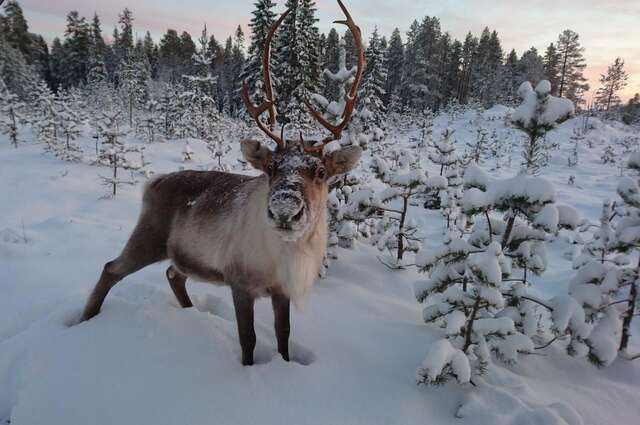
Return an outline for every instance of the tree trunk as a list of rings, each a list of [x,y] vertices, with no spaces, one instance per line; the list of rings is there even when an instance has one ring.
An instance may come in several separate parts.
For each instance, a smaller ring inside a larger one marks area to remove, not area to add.
[[[502,239],[501,244],[503,250],[506,246],[508,242],[510,235],[512,231],[515,219],[515,213],[511,213],[514,214],[510,216],[508,220],[506,229]]]
[[[116,196],[117,180],[117,160],[114,155],[113,164],[114,162],[113,177],[113,194],[114,198]]]
[[[402,260],[404,252],[404,242],[403,238],[404,234],[404,226],[408,205],[408,200],[410,195],[403,197],[403,209],[401,215],[399,224],[398,243],[397,259],[398,263]]]
[[[18,146],[17,139],[17,126],[16,122],[15,115],[13,108],[9,108],[9,113],[11,121],[11,129],[10,138],[15,148],[19,147]]]
[[[629,296],[628,307],[624,314],[622,329],[622,333],[619,351],[625,351],[628,345],[630,337],[630,330],[631,322],[635,313],[636,301],[638,293],[637,288],[637,278],[631,284]],[[639,260],[638,270],[640,271],[640,262]]]
[[[479,309],[480,303],[480,298],[478,297],[475,302],[471,313],[471,317],[470,317],[465,330],[465,341],[464,346],[462,351],[466,353],[467,350],[471,344],[471,337],[476,314]]]
[[[560,84],[559,93],[558,97],[562,97],[563,92],[565,84],[566,74],[566,68],[568,56],[568,52],[566,51],[565,51],[563,60],[563,64],[561,73],[560,78]]]

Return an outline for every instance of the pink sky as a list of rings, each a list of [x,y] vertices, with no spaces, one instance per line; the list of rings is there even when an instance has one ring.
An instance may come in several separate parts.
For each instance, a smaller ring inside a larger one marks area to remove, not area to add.
[[[505,50],[515,48],[520,54],[532,45],[543,51],[550,42],[554,42],[561,31],[569,27],[580,34],[582,44],[586,49],[587,67],[586,74],[593,88],[598,88],[597,78],[618,55],[625,60],[627,71],[630,75],[629,83],[623,94],[625,99],[640,91],[640,0],[566,0],[562,1],[534,0],[524,3],[511,0],[460,0],[456,1],[414,0],[345,0],[347,5],[365,33],[369,35],[376,25],[382,34],[389,35],[395,26],[405,33],[412,20],[427,15],[440,17],[442,28],[461,40],[469,30],[478,35],[485,25],[499,31]],[[251,16],[253,0],[183,0],[179,2],[164,0],[112,0],[108,1],[88,0],[18,0],[24,9],[32,31],[42,34],[49,39],[63,34],[67,11],[76,10],[89,18],[95,10],[101,17],[105,34],[110,34],[119,12],[126,6],[133,11],[137,33],[141,38],[148,29],[157,40],[167,28],[188,31],[196,38],[205,22],[212,33],[221,40],[230,35],[239,23],[247,33],[247,24]],[[320,30],[326,32],[331,26],[331,21],[342,17],[334,0],[317,0]],[[282,10],[284,1],[279,2],[278,10]]]

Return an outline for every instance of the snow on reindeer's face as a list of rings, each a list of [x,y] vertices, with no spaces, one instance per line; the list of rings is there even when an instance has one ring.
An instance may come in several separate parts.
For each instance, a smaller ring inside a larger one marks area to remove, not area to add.
[[[306,155],[298,143],[290,143],[287,148],[280,148],[275,151],[271,151],[264,147],[252,147],[251,152],[243,146],[243,152],[247,160],[255,167],[263,171],[268,177],[269,187],[265,214],[269,223],[285,240],[292,241],[299,239],[316,223],[322,208],[325,208],[327,187],[327,174],[322,160],[312,156]]]
[[[360,148],[348,148],[333,152],[321,158],[304,153],[301,144],[293,142],[286,147],[272,151],[256,142],[247,140],[242,142],[242,151],[245,157],[254,167],[263,171],[268,176],[269,188],[266,209],[267,220],[281,235],[284,240],[293,241],[298,239],[314,228],[326,207],[326,202],[329,177],[349,171],[357,162],[361,153]]]

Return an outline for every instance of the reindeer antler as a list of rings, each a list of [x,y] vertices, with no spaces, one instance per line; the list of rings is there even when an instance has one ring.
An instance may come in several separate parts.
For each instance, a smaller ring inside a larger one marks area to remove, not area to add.
[[[334,23],[342,24],[347,26],[353,35],[357,54],[357,67],[354,82],[348,94],[345,95],[346,104],[342,116],[342,120],[338,125],[333,125],[322,116],[322,114],[318,113],[306,99],[304,101],[307,107],[314,118],[328,130],[331,132],[331,135],[322,140],[322,145],[316,146],[305,147],[305,152],[315,154],[322,152],[324,145],[334,140],[340,139],[342,132],[351,120],[356,103],[357,97],[357,91],[362,79],[365,62],[361,30],[355,23],[347,9],[341,0],[337,0],[346,18],[345,20],[334,21]]]
[[[271,44],[274,35],[279,26],[291,11],[291,8],[286,10],[272,26],[265,40],[263,55],[262,60],[264,84],[265,84],[265,100],[261,105],[257,106],[250,101],[247,82],[243,80],[243,87],[241,97],[249,113],[256,122],[259,128],[273,140],[275,141],[279,148],[285,148],[284,131],[281,132],[281,137],[272,132],[276,124],[276,119],[277,113],[273,96],[273,91],[269,64]],[[261,114],[268,110],[269,112],[269,118],[270,128],[266,127],[264,123],[259,118]]]

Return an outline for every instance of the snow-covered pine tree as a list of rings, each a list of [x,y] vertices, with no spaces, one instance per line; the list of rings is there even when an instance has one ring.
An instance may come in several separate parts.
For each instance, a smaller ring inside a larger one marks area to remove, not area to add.
[[[335,84],[331,84],[331,81],[327,75],[325,75],[324,70],[328,70],[334,73],[338,71],[339,57],[339,50],[340,36],[334,27],[329,32],[325,39],[323,49],[323,54],[321,64],[321,71],[322,95],[327,99],[337,99],[339,95],[339,87]]]
[[[188,141],[187,141],[184,146],[182,152],[182,161],[185,162],[189,162],[193,160],[194,153]]]
[[[319,32],[316,25],[317,20],[315,16],[316,10],[315,2],[311,0],[287,0],[285,7],[292,10],[283,22],[278,32],[274,52],[277,57],[277,65],[274,70],[276,87],[280,107],[281,119],[296,126],[307,127],[310,123],[309,115],[304,105],[303,100],[316,93],[320,75],[320,59],[318,54]]]
[[[455,131],[448,128],[443,131],[440,140],[432,144],[433,150],[429,152],[428,157],[432,162],[439,166],[439,176],[445,176],[448,180],[450,176],[449,171],[457,168],[459,159],[455,151],[455,146],[452,142],[451,138]],[[424,204],[424,208],[435,209],[440,208],[443,200],[439,190],[429,195]],[[447,197],[446,202],[452,201],[451,197]],[[453,188],[448,185],[448,190]],[[453,174],[450,175],[453,179]]]
[[[103,112],[103,119],[101,123],[102,145],[99,160],[101,164],[111,168],[112,176],[100,176],[104,186],[107,186],[110,190],[111,196],[115,198],[117,194],[117,189],[123,185],[131,185],[135,184],[134,178],[125,179],[118,175],[118,171],[128,170],[132,171],[140,169],[142,164],[136,163],[128,158],[128,154],[136,152],[139,154],[140,150],[124,143],[121,139],[124,133],[119,130],[118,118],[120,114],[120,111],[115,112]]]
[[[152,143],[158,141],[164,126],[164,121],[161,114],[160,105],[155,99],[150,98],[144,106],[143,114],[140,116],[138,128],[142,131],[144,140],[148,143]]]
[[[217,78],[211,75],[211,64],[213,59],[208,48],[207,28],[205,26],[198,41],[198,48],[192,59],[193,63],[194,75],[183,75],[185,89],[179,96],[182,106],[182,119],[183,131],[188,130],[191,135],[206,140],[213,137],[213,132],[220,119],[214,96],[216,91]]]
[[[420,162],[413,153],[406,149],[392,150],[386,158],[375,156],[371,165],[372,170],[376,175],[387,187],[377,195],[377,199],[385,206],[376,206],[379,210],[384,212],[387,219],[382,221],[374,241],[379,250],[388,250],[394,253],[394,267],[401,267],[405,252],[417,252],[420,246],[419,232],[416,223],[408,217],[408,210],[411,202],[419,196],[423,197],[432,192],[446,189],[446,179],[441,176],[427,177],[427,173],[421,168]],[[396,200],[402,201],[398,208],[388,204]]]
[[[473,163],[477,164],[481,164],[484,157],[486,157],[490,147],[489,145],[488,132],[485,128],[479,126],[476,130],[476,136],[474,140],[467,141],[466,146],[465,158],[464,160],[465,164]]]
[[[559,36],[556,46],[557,52],[559,56],[558,93],[558,97],[565,97],[570,100],[577,106],[584,102],[583,94],[590,89],[587,80],[583,75],[584,69],[586,66],[584,55],[584,49],[580,44],[578,34],[571,30],[565,30]]]
[[[143,56],[143,52],[137,49],[126,53],[125,57],[120,64],[118,72],[119,91],[122,102],[127,111],[129,126],[133,129],[134,119],[134,112],[143,108],[148,98],[148,82],[150,78],[150,67],[147,58]]]
[[[261,104],[264,99],[264,92],[262,70],[262,59],[266,38],[268,33],[275,21],[276,14],[272,9],[277,5],[271,0],[258,0],[254,4],[253,16],[249,25],[251,29],[251,38],[248,52],[248,56],[241,78],[242,81],[246,81],[249,89],[250,98],[254,104]]]
[[[614,149],[612,145],[607,145],[604,150],[602,156],[602,163],[605,164],[615,164],[616,162],[616,158],[617,156]]]
[[[559,123],[565,120],[574,113],[574,105],[570,100],[550,95],[551,87],[549,81],[543,80],[536,86],[535,91],[528,81],[523,82],[518,90],[518,95],[522,98],[522,103],[512,114],[511,119],[515,126],[526,133],[528,137],[523,150],[523,168],[530,174],[537,174],[545,157],[544,135]]]
[[[404,61],[404,47],[401,35],[399,29],[395,28],[390,37],[388,47],[385,53],[385,65],[387,69],[387,79],[385,83],[385,96],[384,101],[387,109],[396,112],[400,112],[398,108],[400,104],[399,98],[402,81],[402,76]]]
[[[522,84],[523,82],[528,81],[535,85],[544,79],[545,74],[543,58],[535,47],[531,47],[530,49],[524,52],[518,63],[517,70],[518,68],[518,74],[517,78],[518,84]]]
[[[361,178],[353,174],[349,174],[334,183],[328,199],[329,223],[329,240],[327,252],[327,259],[337,259],[336,245],[345,248],[354,248],[356,240],[361,237],[366,237],[370,235],[368,221],[377,211],[372,207],[374,192],[366,186]]]
[[[560,55],[558,52],[554,43],[551,43],[545,51],[544,58],[543,57],[544,71],[545,79],[551,83],[552,89],[551,95],[557,95],[557,94],[561,62],[560,64]]]
[[[32,125],[36,132],[39,141],[45,144],[45,149],[53,151],[58,140],[59,134],[59,124],[58,111],[55,94],[51,91],[44,81],[40,81],[33,87],[33,91],[29,94],[31,110],[27,117],[28,122]]]
[[[572,149],[567,159],[567,163],[568,167],[574,167],[578,165],[579,159],[579,151],[582,146],[585,137],[581,130],[578,127],[574,128],[570,139],[572,143]]]
[[[359,98],[364,100],[367,108],[370,114],[370,120],[367,126],[370,128],[370,132],[383,127],[384,123],[384,118],[386,109],[383,102],[386,94],[385,89],[385,84],[387,77],[387,71],[384,59],[384,53],[381,46],[381,40],[376,26],[372,34],[365,52],[366,62],[366,67],[364,71],[362,83],[359,94]]]
[[[569,354],[577,356],[587,356],[590,362],[600,367],[611,364],[619,354],[629,358],[639,357],[627,353],[631,334],[631,323],[638,310],[638,283],[640,275],[640,263],[635,260],[640,244],[640,238],[637,231],[640,225],[640,188],[637,179],[626,177],[619,184],[617,190],[622,202],[618,204],[604,201],[599,225],[590,227],[591,236],[584,245],[580,254],[574,261],[574,265],[578,270],[571,283],[569,293],[576,304],[577,314],[583,315],[590,326],[588,330],[584,331],[569,324],[567,331],[571,338],[568,348]],[[640,154],[636,152],[631,155],[627,164],[630,169],[640,171]]]
[[[461,383],[466,383],[486,372],[493,351],[500,360],[510,363],[517,361],[518,354],[530,352],[535,348],[531,338],[538,334],[540,324],[536,307],[546,304],[527,293],[529,273],[542,274],[546,265],[544,242],[547,234],[557,232],[560,228],[575,226],[575,220],[571,220],[567,209],[554,206],[555,191],[550,182],[524,174],[504,180],[492,181],[478,167],[471,165],[465,172],[465,190],[462,201],[462,209],[465,215],[477,218],[469,234],[463,238],[450,235],[441,247],[433,251],[424,248],[416,257],[416,265],[430,274],[428,280],[416,282],[416,298],[426,304],[423,315],[426,322],[437,324],[445,328],[446,337],[432,346],[417,373],[418,384],[437,384],[454,377]],[[504,212],[506,221],[495,217],[495,212]]]
[[[595,103],[598,108],[605,111],[610,111],[611,108],[619,105],[621,101],[618,95],[619,91],[623,89],[628,83],[628,76],[624,68],[624,61],[619,56],[608,68],[606,74],[601,74],[599,81],[601,86],[596,93]]]
[[[178,108],[179,102],[179,98],[178,94],[179,88],[177,85],[170,83],[164,83],[162,86],[158,99],[157,111],[162,121],[161,130],[164,137],[168,138],[176,134],[177,132],[175,124],[178,120],[179,113]]]
[[[61,145],[56,147],[56,155],[67,161],[77,161],[81,159],[82,155],[82,150],[79,145],[74,142],[82,133],[82,127],[85,121],[81,112],[82,104],[79,100],[76,94],[68,90],[62,90],[58,95],[56,99],[56,104],[58,111],[58,115],[60,135],[63,141]]]
[[[640,93],[636,93],[633,97],[630,98],[625,106],[624,105],[622,119],[624,123],[628,124],[632,124],[640,121]]]
[[[229,167],[223,159],[231,151],[231,147],[225,141],[223,136],[220,131],[213,131],[206,139],[206,146],[211,156],[215,161],[211,169],[218,171],[229,171]]]
[[[10,141],[14,147],[18,148],[18,126],[21,121],[23,121],[23,115],[26,105],[14,94],[9,91],[1,77],[0,79],[0,131],[8,136]]]
[[[458,161],[458,157],[455,151],[455,145],[451,139],[455,131],[448,128],[442,132],[440,140],[434,143],[433,144],[433,151],[428,156],[431,161],[439,166],[439,175],[443,176],[448,168],[454,166]]]
[[[492,170],[498,170],[502,168],[502,162],[505,155],[505,144],[500,136],[499,136],[497,128],[494,127],[491,132],[490,137],[489,135],[488,149],[490,157],[494,159],[494,165]]]
[[[338,97],[334,99],[328,99],[319,94],[315,94],[311,95],[311,101],[318,106],[324,117],[333,124],[337,124],[340,121],[346,105],[346,94],[349,90],[356,73],[356,66],[348,69],[346,65],[346,51],[344,38],[339,41],[337,71],[333,72],[328,68],[324,70],[323,74],[329,81],[325,87],[333,86],[337,88]],[[349,140],[344,144],[358,144],[358,140],[357,133],[350,131],[348,126],[347,131],[349,135]]]

